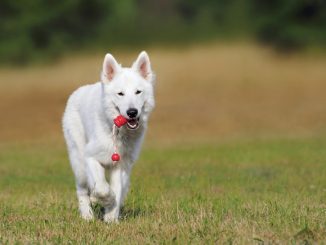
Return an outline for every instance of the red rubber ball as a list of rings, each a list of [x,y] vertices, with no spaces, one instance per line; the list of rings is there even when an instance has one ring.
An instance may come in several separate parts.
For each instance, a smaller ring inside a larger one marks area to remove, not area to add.
[[[114,120],[115,125],[119,128],[125,124],[127,123],[127,119],[125,118],[121,115],[117,116]]]
[[[114,153],[114,155],[113,153],[111,157],[112,161],[119,161],[120,159],[120,155],[118,153]]]

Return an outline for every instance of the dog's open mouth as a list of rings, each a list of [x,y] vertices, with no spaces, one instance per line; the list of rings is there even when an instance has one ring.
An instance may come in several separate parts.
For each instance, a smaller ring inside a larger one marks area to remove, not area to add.
[[[132,130],[134,130],[138,128],[139,126],[139,119],[129,119],[127,122],[127,127]]]

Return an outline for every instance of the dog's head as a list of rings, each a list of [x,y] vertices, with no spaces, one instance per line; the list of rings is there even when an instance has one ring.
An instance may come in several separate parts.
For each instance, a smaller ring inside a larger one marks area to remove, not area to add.
[[[103,84],[104,98],[105,107],[107,116],[111,119],[120,114],[124,116],[128,121],[127,125],[129,129],[137,129],[140,124],[147,122],[149,114],[152,110],[154,106],[154,94],[153,89],[155,77],[152,71],[150,61],[147,52],[141,52],[136,60],[130,68],[122,68],[111,54],[107,54],[104,59],[101,80]]]

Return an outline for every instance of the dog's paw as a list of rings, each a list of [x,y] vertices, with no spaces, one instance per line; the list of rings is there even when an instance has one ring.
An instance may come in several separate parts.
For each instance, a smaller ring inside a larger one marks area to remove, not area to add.
[[[90,209],[86,210],[81,210],[81,216],[84,220],[89,221],[93,220],[94,219],[94,215],[92,210]]]
[[[121,207],[115,206],[111,208],[105,208],[105,212],[103,218],[104,222],[109,223],[117,223],[119,222],[119,218],[120,208]]]
[[[115,214],[111,212],[112,213],[108,213],[104,214],[103,218],[104,222],[109,223],[119,223],[118,216]]]
[[[115,193],[113,192],[108,184],[104,184],[100,185],[96,185],[91,195],[91,200],[94,204],[96,202],[100,204],[105,207],[106,206],[114,206],[115,204]]]
[[[90,194],[90,202],[93,204],[95,204],[99,202],[98,198],[95,196],[93,192]]]

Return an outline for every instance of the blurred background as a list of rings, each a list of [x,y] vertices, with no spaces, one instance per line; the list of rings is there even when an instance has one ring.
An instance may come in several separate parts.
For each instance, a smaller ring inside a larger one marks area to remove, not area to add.
[[[119,244],[172,244],[213,244],[220,243],[251,244],[255,243],[288,244],[318,244],[326,235],[326,0],[87,0],[0,0],[0,244],[105,244],[112,240]],[[156,107],[151,117],[143,151],[132,175],[132,183],[122,215],[123,221],[117,226],[105,226],[100,222],[83,223],[79,218],[72,171],[69,164],[61,127],[61,120],[68,96],[81,85],[98,82],[105,53],[109,52],[124,66],[130,66],[142,49],[147,51],[157,77],[156,88]]]
[[[98,81],[100,70],[105,53],[111,52],[122,65],[129,66],[141,50],[148,50],[153,68],[157,74],[157,107],[153,115],[146,144],[171,144],[209,142],[239,138],[276,137],[305,137],[325,135],[326,123],[326,58],[325,54],[326,40],[326,4],[324,0],[269,1],[265,0],[160,0],[156,1],[142,0],[46,0],[16,1],[0,0],[0,115],[0,142],[40,140],[58,140],[62,144],[61,118],[67,98],[72,91],[81,85]]]

